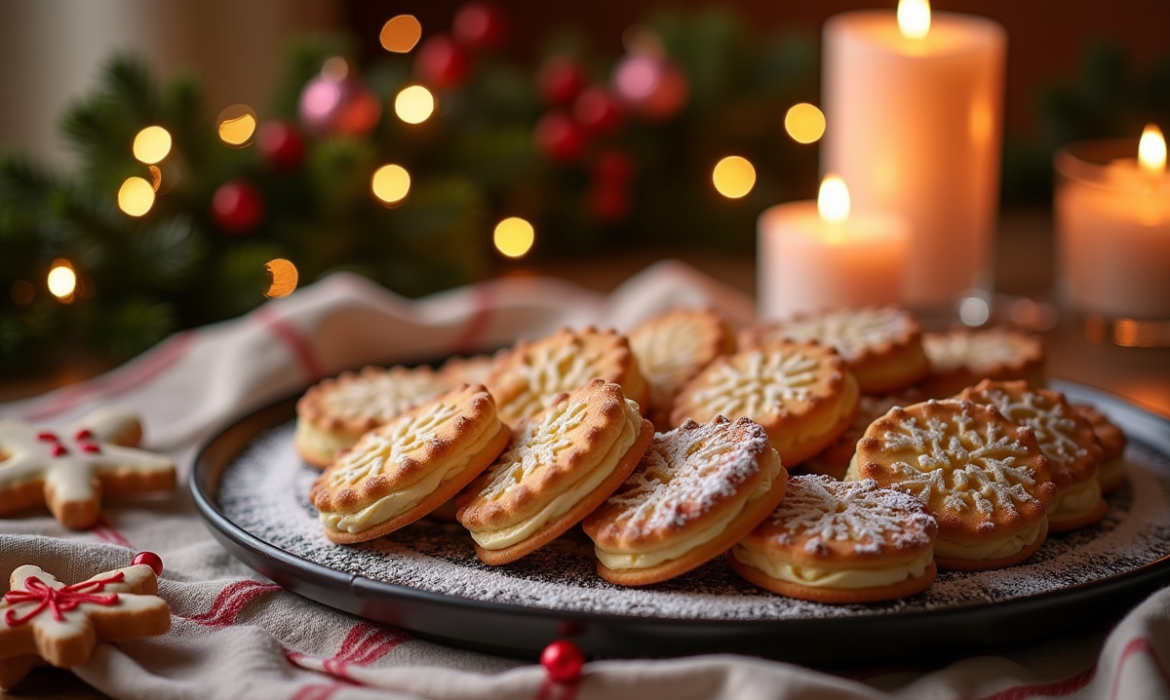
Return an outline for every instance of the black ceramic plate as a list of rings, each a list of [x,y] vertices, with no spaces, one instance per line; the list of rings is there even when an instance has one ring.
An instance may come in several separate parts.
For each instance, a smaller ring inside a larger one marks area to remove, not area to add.
[[[1155,588],[1170,582],[1170,422],[1109,395],[1069,382],[1054,384],[1073,400],[1095,404],[1128,433],[1127,484],[1109,497],[1110,512],[1099,525],[1053,537],[1022,565],[990,572],[942,572],[927,591],[907,599],[882,604],[833,606],[797,601],[767,593],[741,581],[721,558],[677,579],[641,590],[612,586],[595,575],[590,542],[577,530],[510,566],[490,568],[476,560],[468,535],[456,524],[424,520],[377,541],[350,547],[326,541],[305,494],[317,472],[301,463],[292,447],[295,397],[264,408],[236,422],[211,439],[198,454],[191,472],[191,491],[214,536],[237,558],[291,591],[324,604],[453,645],[518,656],[534,656],[552,639],[570,637],[591,656],[661,656],[732,651],[807,663],[851,663],[905,657],[907,648],[949,655],[1020,642],[1114,619]]]

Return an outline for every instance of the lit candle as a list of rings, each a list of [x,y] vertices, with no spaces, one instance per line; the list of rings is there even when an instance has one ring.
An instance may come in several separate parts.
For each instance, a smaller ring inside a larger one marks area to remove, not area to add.
[[[823,181],[817,201],[792,202],[771,207],[762,214],[758,223],[758,315],[763,319],[782,319],[798,313],[877,304],[901,303],[911,226],[903,217],[888,213],[851,211],[849,190],[841,178],[829,174]]]
[[[1063,297],[1081,310],[1110,317],[1170,321],[1170,176],[1166,171],[1166,147],[1164,137],[1155,125],[1148,126],[1136,148],[1132,140],[1091,142],[1071,145],[1056,154],[1055,165],[1059,177],[1055,197],[1055,207]]]
[[[902,0],[897,11],[855,11],[830,18],[824,26],[823,102],[828,124],[822,154],[824,169],[839,173],[850,185],[856,206],[894,211],[907,216],[914,229],[908,264],[907,303],[924,308],[941,308],[955,301],[965,289],[981,286],[988,263],[998,195],[1003,81],[1006,34],[998,24],[983,18],[947,13],[931,13],[926,0]]]

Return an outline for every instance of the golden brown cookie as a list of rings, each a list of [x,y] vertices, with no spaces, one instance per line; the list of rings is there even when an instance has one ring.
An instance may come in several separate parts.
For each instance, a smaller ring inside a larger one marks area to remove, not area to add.
[[[923,346],[931,365],[931,372],[919,386],[928,398],[949,398],[984,379],[1008,380],[1023,379],[1036,388],[1046,386],[1045,353],[1040,337],[1005,328],[971,329],[964,327],[957,327],[946,333],[926,333],[923,337]]]
[[[669,423],[674,398],[681,386],[717,357],[736,352],[736,337],[727,321],[714,310],[688,308],[672,310],[654,317],[638,325],[628,335],[630,345],[640,370],[650,386],[650,418],[655,425],[665,429]]]
[[[929,374],[930,366],[922,345],[922,331],[918,322],[910,312],[893,306],[835,310],[800,316],[779,323],[759,325],[743,333],[743,346],[747,349],[761,348],[780,340],[813,341],[835,348],[856,378],[862,394],[880,394],[894,392],[919,382]]]
[[[459,496],[457,518],[471,533],[479,559],[491,565],[508,564],[553,540],[593,511],[627,479],[653,439],[653,424],[642,418],[637,403],[625,398],[620,386],[597,379],[570,395],[564,394],[540,413],[515,425],[508,448]]]
[[[992,407],[959,400],[929,401],[902,408],[895,408],[869,426],[859,444],[846,478],[853,481],[873,479],[881,486],[892,486],[918,497],[938,522],[939,531],[935,546],[935,560],[940,568],[971,570],[998,568],[1021,562],[1039,548],[1047,534],[1047,511],[1056,494],[1048,458],[1043,454],[1031,429],[1008,420]]]
[[[893,395],[877,396],[861,396],[856,416],[849,428],[825,450],[800,465],[805,472],[812,474],[824,474],[839,480],[843,479],[856,450],[856,445],[870,424],[896,406],[906,406],[920,402],[924,398],[918,390],[913,387]]]
[[[371,540],[408,525],[439,507],[484,471],[507,445],[511,430],[498,419],[493,398],[483,386],[463,386],[399,415],[388,423],[363,435],[353,448],[340,454],[313,484],[309,496],[330,541],[347,544]]]
[[[936,577],[932,550],[938,527],[919,499],[895,489],[879,487],[874,481],[844,482],[822,475],[792,476],[783,501],[774,513],[732,548],[727,557],[736,572],[759,587],[790,597],[825,603],[861,603],[905,597],[923,591]]]
[[[1048,511],[1049,532],[1064,532],[1096,522],[1103,518],[1107,510],[1098,479],[1098,469],[1102,452],[1097,442],[1091,425],[1073,409],[1060,392],[1030,388],[1025,380],[1007,381],[985,380],[963,391],[959,398],[994,407],[1004,416],[1019,425],[1031,428],[1044,455],[1049,459],[1052,478],[1057,487],[1056,496]]]
[[[658,433],[629,479],[605,503],[584,520],[584,531],[594,541],[598,574],[614,584],[629,586],[647,585],[678,576],[720,555],[767,517],[783,497],[788,476],[762,427],[745,417],[732,422],[721,416],[703,426],[691,420],[673,431]]]
[[[612,330],[599,330],[591,326],[579,331],[563,328],[551,335],[535,341],[521,341],[497,358],[495,366],[486,383],[497,403],[502,421],[511,425],[523,418],[531,417],[547,406],[558,394],[574,391],[594,379],[620,384],[626,397],[637,402],[645,415],[649,405],[649,388],[636,363],[626,338]]]
[[[483,354],[469,357],[453,356],[447,359],[439,368],[438,372],[441,378],[453,388],[465,384],[486,384],[487,380],[494,368],[495,358],[490,355]]]
[[[411,368],[398,366],[388,369],[367,367],[358,372],[345,372],[336,378],[326,379],[311,387],[297,403],[297,423],[294,442],[303,459],[311,465],[322,468],[330,464],[340,450],[352,447],[363,434],[386,423],[411,407],[416,406],[458,386],[451,383],[426,366]]]
[[[1101,463],[1098,473],[1098,478],[1103,493],[1111,493],[1121,486],[1125,479],[1124,464],[1124,455],[1128,440],[1124,432],[1106,416],[1095,408],[1084,404],[1073,404],[1073,409],[1091,425],[1098,444],[1102,450]]]
[[[787,468],[793,467],[826,449],[852,424],[860,400],[857,382],[833,349],[811,342],[785,342],[776,342],[766,348],[719,357],[683,387],[676,397],[671,417],[672,426],[680,426],[687,418],[703,423],[719,415],[735,418],[745,416],[762,425]]]

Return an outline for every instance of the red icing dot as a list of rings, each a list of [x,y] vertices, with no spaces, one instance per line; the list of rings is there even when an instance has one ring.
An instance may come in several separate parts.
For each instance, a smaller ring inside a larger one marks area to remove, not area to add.
[[[57,442],[59,439],[56,434],[50,431],[42,431],[37,433],[36,438],[40,441],[53,442]]]
[[[146,551],[137,554],[132,561],[132,565],[147,565],[153,570],[156,576],[160,576],[163,570],[163,563],[160,557],[152,552]]]
[[[580,678],[584,661],[584,657],[580,649],[573,643],[567,640],[558,640],[548,645],[542,653],[540,661],[542,665],[547,671],[549,676],[554,682],[563,683],[574,681]]]
[[[56,457],[60,457],[68,454],[68,450],[63,446],[59,444],[55,444],[51,451],[52,456]]]
[[[101,449],[99,445],[94,443],[90,443],[82,443],[78,446],[85,452],[95,454],[101,453]]]
[[[74,439],[77,441],[87,440],[93,437],[92,431],[88,429],[81,429],[74,435]]]

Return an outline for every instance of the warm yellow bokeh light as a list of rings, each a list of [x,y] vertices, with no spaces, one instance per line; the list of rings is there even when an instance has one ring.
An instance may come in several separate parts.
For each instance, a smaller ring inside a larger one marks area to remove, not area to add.
[[[850,196],[845,182],[838,176],[834,174],[828,174],[823,180],[819,190],[817,203],[819,214],[824,221],[834,224],[842,223],[848,219],[851,207]]]
[[[47,283],[50,293],[61,300],[71,296],[76,289],[77,281],[76,274],[70,262],[62,258],[54,261],[47,277]]]
[[[409,173],[401,166],[394,164],[388,164],[379,168],[374,174],[372,180],[372,190],[375,196],[384,203],[391,205],[400,203],[408,194],[411,182]]]
[[[160,162],[169,154],[172,147],[172,137],[166,129],[160,126],[149,126],[138,132],[133,142],[132,151],[135,158],[145,164],[154,164]]]
[[[740,156],[727,156],[719,161],[713,170],[712,181],[717,191],[724,196],[733,199],[740,198],[748,194],[753,188],[756,181],[756,172],[753,165],[746,159]]]
[[[217,119],[219,137],[225,144],[235,147],[242,147],[249,144],[257,129],[257,119],[255,113],[249,106],[242,104],[237,104],[224,109]]]
[[[1145,127],[1139,143],[1139,149],[1138,158],[1141,169],[1146,172],[1156,175],[1160,175],[1166,171],[1167,161],[1167,146],[1163,135],[1159,127],[1154,124],[1150,124]]]
[[[421,36],[422,26],[415,17],[410,15],[399,15],[392,18],[385,23],[380,33],[380,42],[383,48],[393,53],[408,53],[416,46]]]
[[[493,241],[495,246],[499,252],[508,257],[518,258],[528,253],[534,244],[535,234],[533,226],[527,221],[518,217],[509,217],[499,222],[494,230]]]
[[[279,258],[268,262],[265,266],[272,279],[270,286],[264,293],[269,298],[283,297],[292,293],[297,287],[299,276],[297,268],[290,260]]]
[[[818,141],[824,134],[826,127],[826,121],[823,112],[814,105],[807,103],[798,103],[787,111],[784,121],[785,130],[791,138],[799,143],[808,144]]]
[[[125,180],[118,192],[118,208],[129,216],[140,217],[150,211],[155,200],[155,191],[152,183],[140,177],[132,176]]]
[[[433,114],[435,107],[435,99],[432,93],[426,88],[420,85],[412,85],[399,92],[394,102],[395,112],[402,121],[411,124],[418,124],[424,122]]]
[[[899,0],[897,11],[897,20],[900,31],[907,39],[923,39],[928,35],[931,23],[931,11],[929,0]]]

